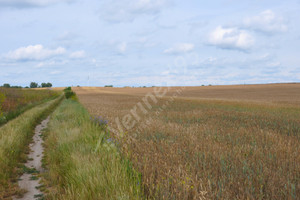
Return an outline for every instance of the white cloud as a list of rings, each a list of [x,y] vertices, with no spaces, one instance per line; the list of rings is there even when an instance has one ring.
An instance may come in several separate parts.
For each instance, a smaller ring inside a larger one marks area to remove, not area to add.
[[[19,8],[28,7],[41,7],[46,6],[57,3],[64,2],[71,2],[74,0],[0,0],[0,7],[15,7]]]
[[[282,17],[278,16],[271,10],[268,10],[261,12],[259,15],[248,18],[244,20],[244,26],[248,28],[257,31],[259,31],[267,33],[274,33],[283,32],[287,31],[288,28],[286,24],[284,19]]]
[[[27,60],[42,60],[57,56],[62,55],[67,51],[62,47],[59,47],[55,49],[48,49],[43,47],[43,46],[39,44],[37,45],[32,45],[25,47],[21,47],[17,49],[6,54],[5,57],[9,59],[18,61]]]
[[[224,28],[220,26],[210,33],[209,38],[209,43],[218,47],[226,49],[247,50],[252,47],[254,43],[254,39],[252,35],[246,31],[245,30],[241,30],[237,28]]]
[[[78,51],[74,52],[70,54],[70,58],[77,59],[86,57],[85,56],[85,51]]]
[[[194,44],[188,43],[179,43],[168,49],[164,50],[164,53],[171,54],[177,54],[191,52],[193,49],[194,51],[195,46]]]
[[[102,7],[106,9],[101,10],[102,16],[105,20],[112,22],[124,22],[133,21],[137,16],[142,15],[152,15],[161,12],[161,10],[169,5],[171,0],[124,0],[120,1],[110,0],[106,0],[103,6]]]

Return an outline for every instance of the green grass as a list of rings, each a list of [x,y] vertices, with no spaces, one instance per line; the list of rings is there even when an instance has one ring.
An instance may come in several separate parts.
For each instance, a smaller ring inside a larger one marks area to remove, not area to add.
[[[17,191],[16,183],[11,183],[16,180],[18,174],[16,168],[19,167],[21,161],[25,161],[24,157],[24,153],[28,147],[33,135],[33,130],[36,124],[47,114],[60,102],[61,98],[57,98],[57,99],[49,101],[41,105],[35,107],[29,110],[15,119],[9,122],[0,128],[0,199],[3,199],[8,196],[15,194]]]
[[[77,101],[71,100],[65,100],[52,115],[45,138],[45,146],[46,146],[44,163],[48,170],[44,175],[47,185],[51,189],[48,189],[47,199],[82,200],[107,199],[141,199],[140,177],[133,169],[129,161],[121,155],[116,145],[109,140],[109,136],[106,132],[106,127],[97,125],[91,121],[89,113]]]

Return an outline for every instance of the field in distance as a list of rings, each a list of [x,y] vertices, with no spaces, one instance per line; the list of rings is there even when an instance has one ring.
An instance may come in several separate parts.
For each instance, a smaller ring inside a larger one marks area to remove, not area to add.
[[[300,84],[269,84],[262,85],[214,86],[197,87],[145,88],[122,88],[80,87],[72,88],[77,94],[80,101],[89,111],[93,115],[108,121],[108,125],[112,139],[120,148],[123,154],[129,157],[135,169],[141,173],[143,190],[147,197],[157,199],[199,199],[203,198],[212,199],[297,199],[300,195],[300,91]]]
[[[284,84],[268,84],[246,85],[239,85],[217,86],[205,86],[185,87],[182,91],[178,98],[203,99],[212,99],[253,101],[268,102],[280,103],[291,104],[296,104],[300,105],[300,83],[286,83]],[[74,88],[76,92],[80,94],[103,93],[118,94],[137,95],[144,95],[149,92],[153,92],[153,87],[139,88],[126,87],[124,88],[97,87],[96,87],[78,87]],[[170,89],[166,96],[171,95],[177,90],[183,87],[170,87]]]

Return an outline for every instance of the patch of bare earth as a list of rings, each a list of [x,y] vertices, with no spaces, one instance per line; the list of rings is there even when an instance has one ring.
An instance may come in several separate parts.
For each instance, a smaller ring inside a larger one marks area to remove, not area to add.
[[[43,195],[39,188],[41,187],[39,175],[39,173],[45,171],[42,167],[42,161],[44,149],[42,143],[43,145],[43,140],[41,136],[42,132],[42,130],[46,128],[49,121],[49,116],[47,119],[41,122],[42,123],[35,127],[35,134],[33,137],[33,143],[30,144],[30,152],[28,156],[28,160],[25,166],[27,170],[24,171],[26,171],[20,178],[18,182],[19,187],[25,191],[27,192],[20,198],[14,197],[14,200],[29,200],[38,199],[42,197]]]

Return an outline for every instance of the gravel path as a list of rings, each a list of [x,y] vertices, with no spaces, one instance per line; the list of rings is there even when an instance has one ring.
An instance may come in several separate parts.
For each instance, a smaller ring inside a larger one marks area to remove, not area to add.
[[[46,128],[50,117],[47,118],[47,119],[41,122],[42,123],[35,127],[35,134],[33,137],[33,143],[30,144],[30,152],[28,156],[28,160],[25,166],[31,170],[37,171],[39,172],[43,172],[42,163],[43,154],[44,150],[43,145],[42,147],[43,140],[41,136],[42,132],[42,130]],[[20,188],[25,190],[27,191],[22,198],[14,198],[14,200],[33,200],[41,198],[44,194],[38,189],[41,185],[39,184],[40,180],[40,178],[36,176],[36,173],[24,173],[20,178],[19,182],[18,183]]]

